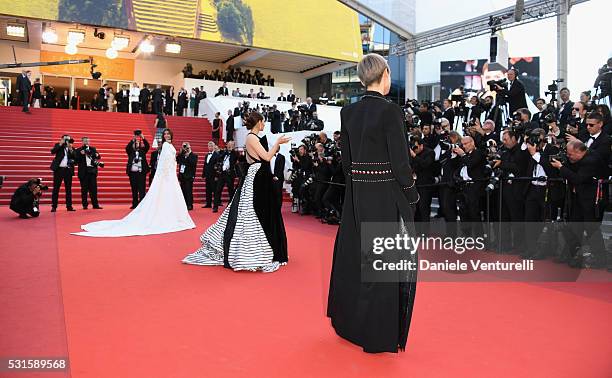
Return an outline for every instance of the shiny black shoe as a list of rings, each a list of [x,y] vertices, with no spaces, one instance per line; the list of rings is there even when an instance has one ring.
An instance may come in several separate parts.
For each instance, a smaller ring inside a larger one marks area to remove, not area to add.
[[[88,206],[83,206],[83,208],[82,206],[83,210],[87,210],[88,208]]]
[[[30,218],[26,215],[28,214],[21,214],[20,213],[19,218],[24,219],[28,219]]]
[[[202,208],[210,208],[213,206],[209,205],[204,205],[206,206],[202,206]]]
[[[56,207],[52,207],[51,210],[51,212],[56,212]]]
[[[104,209],[100,206],[94,206],[93,209]]]
[[[75,212],[76,211],[73,207],[69,207],[68,209],[67,207],[67,211],[71,212]]]
[[[218,208],[217,207],[213,207],[212,212],[214,213],[218,213]]]

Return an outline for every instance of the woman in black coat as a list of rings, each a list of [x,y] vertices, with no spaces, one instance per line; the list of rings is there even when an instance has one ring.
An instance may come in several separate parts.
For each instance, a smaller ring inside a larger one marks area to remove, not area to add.
[[[390,70],[384,58],[375,54],[367,54],[358,65],[358,74],[367,91],[360,101],[344,107],[341,112],[341,138],[342,164],[346,179],[345,198],[341,224],[336,238],[329,292],[327,313],[337,334],[353,343],[361,346],[365,352],[396,352],[405,348],[416,288],[416,270],[388,272],[380,276],[372,276],[372,260],[387,256],[372,254],[372,245],[361,245],[363,229],[369,235],[366,222],[387,222],[384,231],[392,235],[407,233],[414,237],[414,207],[418,199],[411,167],[401,108],[384,97],[390,90]],[[401,256],[414,262],[418,262],[415,254],[408,253]]]

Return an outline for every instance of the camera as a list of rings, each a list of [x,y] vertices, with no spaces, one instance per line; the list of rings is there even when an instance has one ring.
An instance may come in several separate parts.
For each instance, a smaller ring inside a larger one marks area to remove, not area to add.
[[[65,146],[67,144],[72,144],[76,141],[73,138],[69,137],[64,137],[64,142]]]
[[[526,143],[528,144],[536,146],[539,145],[542,140],[541,139],[540,134],[536,133],[532,133],[528,135],[527,134]]]
[[[33,182],[41,191],[45,191],[49,189],[49,188],[47,185],[43,184],[43,179],[41,178],[37,178],[33,180]]]
[[[142,134],[142,130],[138,129],[136,130],[134,130],[134,135],[137,136],[141,136]]]
[[[567,155],[564,153],[558,153],[560,154],[553,155],[549,155],[549,161],[556,160],[562,163],[563,164],[567,164],[569,160],[568,159]]]
[[[502,88],[507,89],[507,79],[505,78],[497,80],[491,80],[487,81],[487,85],[491,88],[498,86]]]

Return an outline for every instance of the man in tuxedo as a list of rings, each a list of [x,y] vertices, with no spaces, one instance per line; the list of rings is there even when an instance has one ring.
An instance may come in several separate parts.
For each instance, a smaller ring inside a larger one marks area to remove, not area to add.
[[[225,81],[221,87],[219,87],[218,91],[215,96],[215,97],[220,96],[229,96],[229,91],[227,87],[227,83]]]
[[[560,127],[566,126],[571,116],[572,111],[574,103],[570,99],[570,92],[568,88],[562,88],[559,92],[560,101],[559,102],[559,107],[557,113],[557,119]]]
[[[208,152],[204,158],[202,178],[206,179],[205,180],[205,188],[206,202],[204,208],[211,208],[216,187],[216,179],[215,165],[219,154],[215,150],[215,145],[212,141],[208,143]]]
[[[144,197],[146,193],[146,176],[150,169],[148,164],[146,155],[150,147],[149,143],[142,134],[138,135],[135,135],[125,148],[128,158],[126,166],[126,172],[129,177],[132,194],[132,205],[130,209],[135,209]]]
[[[566,139],[569,141],[579,139],[585,144],[591,154],[596,155],[602,162],[609,162],[611,153],[611,141],[609,136],[602,131],[603,125],[603,117],[600,113],[592,112],[586,116],[586,126],[588,133],[580,138],[577,138],[571,135],[566,135]],[[596,177],[604,179],[608,177],[608,169],[605,169]],[[607,185],[605,187],[607,191]]]
[[[121,90],[118,91],[116,97],[118,112],[125,112],[125,113],[129,112],[130,95],[129,91],[125,85],[122,85]]]
[[[187,91],[183,88],[181,88],[178,94],[177,107],[177,114],[178,116],[182,116],[184,115],[184,111],[187,107],[188,106],[188,102]]]
[[[271,111],[272,117],[270,121],[271,121],[271,132],[274,134],[279,133],[282,131],[282,127],[281,116],[280,112],[277,108],[277,106],[275,103],[272,107],[272,113]]]
[[[295,102],[295,97],[296,99],[295,95],[292,90],[289,90],[289,93],[286,98],[286,102],[287,101],[292,103]]]
[[[235,132],[234,125],[234,116],[232,111],[230,108],[227,113],[228,117],[226,121],[226,143],[234,140],[234,130]]]
[[[218,208],[221,204],[221,196],[224,187],[227,186],[230,199],[233,197],[235,191],[234,182],[236,175],[236,170],[237,154],[234,148],[234,142],[231,141],[226,144],[226,148],[218,153],[215,166],[217,182],[216,183],[213,210],[214,213],[218,212]]]
[[[509,179],[513,177],[523,177],[527,176],[527,169],[529,161],[529,154],[521,148],[518,135],[512,130],[503,131],[502,139],[505,149],[499,160],[494,160],[493,169],[500,168],[502,173],[502,205],[501,221],[510,223],[508,231],[501,235],[502,243],[502,251],[508,251],[513,250],[517,254],[524,249],[524,208],[525,210],[524,200],[525,190],[527,183],[526,181],[514,181]]]
[[[19,96],[19,98],[22,103],[22,112],[30,113],[29,107],[30,97],[30,92],[32,88],[31,79],[30,81],[31,74],[31,70],[23,70],[21,74],[17,77],[16,81],[16,85]]]
[[[207,98],[207,94],[204,90],[203,86],[201,86],[199,91],[197,91],[197,93],[195,97],[195,103],[196,101],[195,107],[194,117],[199,117],[199,111],[200,101]]]
[[[542,181],[543,178],[559,178],[559,171],[552,167],[550,163],[550,157],[559,153],[558,147],[548,144],[545,131],[541,127],[531,131],[531,135],[537,136],[537,143],[535,138],[527,138],[527,150],[530,156],[527,167],[526,176],[530,176],[535,179],[527,184],[523,195],[525,207],[524,214],[527,225],[525,228],[526,242],[526,249],[520,256],[524,259],[530,259],[539,260],[547,257],[547,251],[539,249],[536,241],[541,234],[544,224],[547,207],[554,198],[559,196],[561,189],[560,183],[551,181]]]
[[[469,136],[464,136],[461,140],[461,147],[455,147],[452,151],[460,158],[461,167],[459,172],[462,182],[460,215],[462,222],[467,223],[464,229],[464,234],[469,235],[478,236],[482,234],[482,227],[480,227],[480,199],[483,194],[486,183],[484,182],[486,161],[484,153],[480,150],[476,148],[473,138]]]
[[[443,215],[448,225],[447,229],[450,236],[456,236],[457,232],[456,224],[457,220],[457,190],[455,180],[455,174],[461,169],[462,163],[460,157],[453,151],[452,146],[456,146],[460,143],[461,137],[459,133],[455,131],[450,131],[444,141],[445,143],[440,143],[441,151],[439,160],[441,167],[440,206]]]
[[[455,115],[454,110],[452,107],[452,102],[448,99],[444,99],[443,103],[442,104],[443,107],[441,116],[442,118],[446,118],[451,126],[454,125],[454,119]]]
[[[70,101],[70,97],[68,93],[68,90],[64,90],[63,94],[60,96],[59,101],[59,106],[57,106],[61,109],[69,109]]]
[[[185,201],[188,210],[193,210],[193,185],[196,173],[198,156],[192,152],[189,142],[183,142],[182,149],[177,157],[177,162],[179,169],[178,178]]]
[[[257,99],[265,99],[266,97],[265,92],[264,94],[263,88],[260,87],[260,89],[256,96]]]
[[[73,146],[74,140],[68,135],[63,135],[59,142],[51,149],[51,154],[55,155],[50,167],[53,173],[52,207],[51,212],[55,212],[57,208],[60,187],[62,182],[64,183],[66,194],[66,206],[68,211],[76,211],[72,206],[72,180],[74,173],[74,167],[76,155]]]
[[[285,97],[283,91],[282,93],[281,91],[280,96],[278,96],[277,101],[286,101],[287,99],[287,97]]]
[[[79,96],[77,91],[75,91],[73,96],[72,97],[70,102],[70,106],[72,110],[79,110],[80,108],[80,96]]]
[[[141,89],[139,98],[141,111],[143,114],[148,113],[148,109],[150,98],[151,92],[148,86],[144,86],[142,90]]]
[[[88,209],[88,195],[90,196],[92,203],[93,209],[103,209],[99,205],[97,195],[97,184],[98,166],[104,166],[100,164],[101,157],[94,146],[90,146],[90,142],[88,137],[82,137],[82,146],[76,150],[76,161],[78,165],[78,176],[81,187],[81,196],[83,209]]]
[[[539,98],[535,100],[535,104],[538,109],[538,112],[534,113],[532,116],[531,122],[538,125],[538,127],[544,126],[544,117],[542,114],[546,107],[546,103],[545,99],[541,98]]]
[[[151,94],[153,103],[153,107],[152,109],[154,114],[158,114],[162,113],[163,105],[163,101],[164,95],[162,90],[161,85],[157,84],[155,89],[153,90]]]
[[[419,201],[416,208],[415,217],[415,222],[430,222],[431,204],[433,191],[433,187],[418,187],[421,185],[430,185],[435,182],[433,166],[435,162],[435,152],[425,145],[420,136],[416,136],[410,139],[409,151],[411,159],[410,161],[414,174],[416,174],[416,183],[419,194]],[[421,231],[429,231],[424,229]]]
[[[603,215],[604,201],[597,201],[598,184],[595,179],[604,169],[606,162],[602,161],[598,155],[591,152],[584,143],[578,140],[570,140],[567,145],[567,155],[569,162],[565,164],[553,158],[551,165],[558,169],[561,177],[567,179],[570,198],[569,228],[564,235],[568,243],[570,252],[569,261],[570,266],[579,268],[586,267],[597,268],[605,265],[606,255],[603,239],[601,235],[600,225]],[[588,245],[589,251],[588,257],[580,249],[584,232],[587,236],[585,240]]]
[[[508,87],[504,88],[499,85],[494,85],[494,90],[499,94],[503,96],[507,97],[507,101],[509,105],[509,112],[512,114],[517,110],[521,108],[527,108],[527,104],[525,94],[525,88],[523,84],[517,77],[517,73],[516,69],[512,68],[507,71]]]
[[[312,114],[317,111],[317,105],[312,102],[312,98],[311,97],[307,97],[305,106],[307,111],[306,113],[307,113],[308,118],[312,118]]]
[[[108,86],[109,85],[105,84],[99,89],[98,94],[98,101],[99,103],[97,108],[103,111],[108,111],[108,105],[107,98]]]

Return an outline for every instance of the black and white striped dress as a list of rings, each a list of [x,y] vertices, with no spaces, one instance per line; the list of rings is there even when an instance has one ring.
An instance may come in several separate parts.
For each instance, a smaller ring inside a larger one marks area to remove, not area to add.
[[[255,210],[254,203],[254,181],[259,169],[265,169],[266,165],[258,160],[249,166],[247,174],[231,201],[215,224],[209,227],[200,238],[202,245],[197,251],[185,257],[182,262],[186,264],[201,265],[223,265],[236,271],[243,270],[253,271],[274,272],[281,266],[287,263],[283,261],[274,261],[274,251],[267,239],[266,235]],[[234,201],[239,201],[235,205]]]

